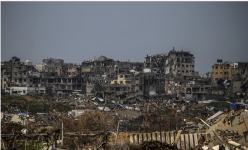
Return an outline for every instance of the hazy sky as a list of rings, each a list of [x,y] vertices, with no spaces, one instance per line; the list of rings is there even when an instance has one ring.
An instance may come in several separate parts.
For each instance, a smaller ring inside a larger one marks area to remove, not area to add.
[[[87,59],[91,59],[103,55],[114,60],[127,61],[144,61],[144,56],[156,53],[168,53],[173,47],[180,51],[182,46],[185,51],[189,51],[195,56],[196,66],[195,70],[204,73],[211,70],[213,65],[219,58],[224,60],[233,62],[240,61],[248,61],[248,2],[1,2],[1,58],[4,62],[13,56],[21,57],[21,61],[29,60],[35,63],[42,63],[43,58],[56,58],[63,59],[67,62],[74,62],[78,64]]]

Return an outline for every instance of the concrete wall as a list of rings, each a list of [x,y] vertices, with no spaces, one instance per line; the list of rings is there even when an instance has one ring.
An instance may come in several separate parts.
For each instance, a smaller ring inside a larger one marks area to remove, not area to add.
[[[234,81],[232,85],[232,92],[234,93],[238,93],[242,92],[241,87],[241,81]]]
[[[86,86],[86,95],[89,96],[87,95],[92,95],[91,91],[93,90],[94,86],[94,84],[91,84],[87,83]]]
[[[34,65],[34,68],[40,72],[46,71],[45,70],[45,66],[43,65]]]
[[[164,143],[173,144],[175,141],[177,134],[174,132],[153,132],[151,133],[131,133],[130,136],[130,143],[135,144],[140,144],[145,141],[158,141]],[[188,150],[195,147],[199,144],[198,141],[198,139],[202,136],[203,136],[207,139],[211,136],[209,135],[198,133],[194,133],[196,134],[181,134],[178,139],[177,144],[177,148],[180,149],[184,150]]]

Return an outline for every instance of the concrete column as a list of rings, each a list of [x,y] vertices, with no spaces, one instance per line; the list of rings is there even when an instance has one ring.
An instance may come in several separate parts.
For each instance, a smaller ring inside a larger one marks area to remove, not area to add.
[[[181,134],[181,149],[184,150],[185,150],[185,143],[184,134]]]
[[[194,148],[194,141],[193,134],[189,134],[190,146],[192,148]]]
[[[152,134],[152,141],[157,141],[156,133],[154,131]]]
[[[197,146],[198,144],[198,140],[199,136],[198,138],[197,134],[193,134],[194,140],[194,146]]]
[[[162,143],[166,142],[165,137],[165,133],[163,132],[161,132],[161,137]]]
[[[140,134],[139,135],[139,143],[140,145],[143,141],[142,133]]]
[[[147,133],[148,139],[148,141],[152,141],[152,138],[151,133]]]
[[[170,137],[169,132],[166,132],[165,135],[165,139],[166,143],[170,144]]]
[[[148,141],[147,134],[145,133],[143,133],[143,141]]]
[[[170,132],[170,137],[171,141],[170,139],[171,143],[170,144],[174,143],[174,138],[175,140],[174,133],[175,132]]]
[[[138,139],[137,134],[135,134],[133,135],[134,139],[134,144],[138,144]]]
[[[161,133],[159,132],[157,132],[157,141],[161,142]]]
[[[185,143],[186,150],[190,149],[190,144],[189,135],[187,134],[184,135]]]
[[[130,136],[130,143],[133,144],[134,142],[134,134],[131,133]]]

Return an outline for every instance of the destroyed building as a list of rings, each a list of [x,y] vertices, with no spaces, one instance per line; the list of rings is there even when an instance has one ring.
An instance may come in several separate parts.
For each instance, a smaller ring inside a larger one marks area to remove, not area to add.
[[[197,73],[194,70],[194,56],[189,52],[181,51],[177,51],[173,48],[168,54],[156,54],[145,57],[145,62],[140,62],[118,61],[102,56],[89,60],[85,60],[79,65],[71,63],[65,63],[63,59],[57,59],[51,58],[43,59],[43,65],[30,65],[30,61],[22,65],[24,66],[22,72],[28,72],[29,76],[33,76],[32,80],[30,78],[23,81],[32,81],[31,85],[35,87],[39,86],[44,87],[52,86],[55,95],[64,94],[70,94],[75,91],[88,96],[102,93],[102,96],[108,94],[115,98],[119,98],[125,100],[129,95],[140,96],[160,95],[169,94],[174,94],[184,96],[192,97],[198,99],[202,99],[207,92],[210,83],[200,83],[200,80],[195,81]],[[7,62],[6,67],[2,67],[2,72],[5,74],[2,79],[2,87],[6,87],[7,73]],[[10,68],[10,70],[14,75],[20,73],[14,68]],[[95,89],[96,82],[101,88]],[[19,58],[12,58],[18,63]],[[13,78],[13,81],[17,81],[18,78]]]
[[[246,62],[236,62],[238,63],[234,63],[234,68],[233,68],[231,73],[232,77],[232,81],[231,88],[232,94],[236,95],[237,96],[241,95],[241,94],[245,96],[248,96],[248,63]]]
[[[152,55],[148,56],[148,54],[145,58],[144,67],[144,72],[147,73],[164,73],[165,57],[166,59],[165,55],[166,56],[165,54],[156,54]]]
[[[52,85],[54,89],[56,94],[60,94],[65,93],[69,94],[70,93],[74,90],[81,90],[82,86],[86,84],[82,79],[81,76],[81,69],[80,65],[78,65],[71,63],[64,63],[64,60],[60,59],[55,59],[51,58],[49,59],[45,59],[43,60],[43,64],[45,67],[45,69],[42,77],[44,82],[41,83],[47,85]]]
[[[180,77],[171,76],[166,80],[165,81],[165,92],[169,94],[175,94],[178,96],[186,97],[193,100],[203,100],[205,95],[211,93],[211,80],[206,79],[188,78],[186,80]]]
[[[174,46],[172,50],[168,53],[166,57],[165,68],[165,74],[169,74],[185,76],[195,76],[196,74],[194,69],[195,61],[195,57],[189,51],[187,52],[183,51],[183,48],[182,51],[175,51]]]
[[[213,65],[212,66],[212,80],[213,82],[217,82],[219,80],[232,80],[232,76],[231,72],[233,68],[233,64],[229,62],[224,62],[223,64],[222,59],[218,59],[217,61],[218,62]]]
[[[14,56],[9,61],[5,61],[1,63],[1,68],[2,74],[1,72],[2,82],[2,89],[6,91],[3,91],[10,94],[14,93],[22,95],[26,95],[28,93],[32,92],[45,93],[45,88],[44,86],[40,84],[40,80],[41,74],[36,70],[32,64],[33,63],[26,60],[26,62],[22,62],[19,60],[21,59]]]

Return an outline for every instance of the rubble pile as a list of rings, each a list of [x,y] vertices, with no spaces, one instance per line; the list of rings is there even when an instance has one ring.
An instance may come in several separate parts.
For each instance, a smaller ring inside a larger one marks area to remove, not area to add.
[[[232,131],[225,129],[227,130],[220,130],[218,129],[216,130],[220,137],[222,139],[226,140],[227,143],[229,139],[230,140],[233,140],[231,141],[239,142],[240,139],[244,137],[243,136],[238,134],[238,132],[236,131]]]
[[[156,141],[153,141],[149,142],[144,142],[141,144],[142,148],[142,149],[161,150],[168,150],[166,149],[171,150],[176,150],[177,148],[177,146],[171,145],[167,143],[163,143]]]

